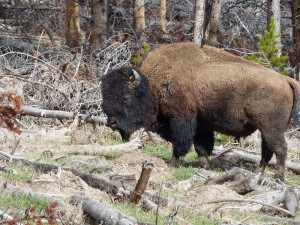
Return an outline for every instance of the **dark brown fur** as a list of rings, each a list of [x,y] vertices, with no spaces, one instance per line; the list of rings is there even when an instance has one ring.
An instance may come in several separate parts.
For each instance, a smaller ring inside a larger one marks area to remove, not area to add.
[[[172,164],[178,164],[179,157],[185,155],[193,143],[199,156],[201,166],[208,166],[207,159],[213,148],[214,137],[213,132],[215,131],[240,137],[246,136],[258,129],[262,132],[262,157],[259,168],[263,171],[267,163],[275,152],[277,160],[275,176],[283,180],[287,149],[284,133],[289,123],[293,111],[298,112],[297,108],[299,101],[299,86],[297,82],[291,79],[259,65],[228,53],[222,50],[207,46],[200,48],[197,44],[189,43],[179,43],[164,46],[156,49],[148,54],[140,69],[142,80],[146,79],[147,87],[140,85],[146,92],[148,97],[139,96],[132,90],[127,89],[128,84],[122,81],[117,84],[116,91],[121,90],[120,96],[130,92],[131,98],[137,102],[134,106],[123,108],[117,102],[117,95],[110,91],[109,87],[115,84],[122,77],[132,77],[130,68],[118,69],[105,76],[102,82],[107,86],[103,92],[104,110],[114,122],[113,126],[118,127],[115,122],[119,116],[124,120],[128,120],[121,133],[125,133],[126,127],[131,126],[126,136],[137,128],[144,125],[150,128],[149,120],[153,129],[173,144],[173,151]],[[151,121],[149,115],[142,117],[138,112],[145,103],[151,112]],[[113,109],[115,104],[119,106],[118,110]],[[133,117],[139,117],[136,121]],[[115,115],[117,110],[119,115]]]
[[[286,143],[283,135],[291,118],[293,106],[299,105],[299,87],[296,81],[254,63],[233,55],[222,50],[207,46],[201,48],[197,45],[192,43],[180,43],[165,46],[155,50],[148,55],[141,68],[141,72],[145,74],[149,80],[150,87],[155,90],[162,114],[183,119],[197,118],[198,132],[204,132],[212,130],[231,135],[244,136],[251,134],[254,130],[259,129],[262,133],[263,139],[261,168],[264,169],[274,152],[278,158],[276,177],[283,178],[283,170],[286,157]]]

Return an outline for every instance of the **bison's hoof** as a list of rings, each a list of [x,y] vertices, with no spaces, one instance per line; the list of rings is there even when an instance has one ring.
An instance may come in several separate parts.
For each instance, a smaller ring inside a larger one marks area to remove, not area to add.
[[[199,167],[203,168],[207,170],[210,169],[210,165],[208,161],[208,158],[204,156],[200,156],[202,157],[199,157]]]
[[[275,172],[274,178],[277,179],[278,179],[283,182],[285,179],[284,175],[282,174],[276,174]]]
[[[170,165],[174,167],[178,167],[179,165],[179,161],[180,160],[176,159],[173,155],[170,161]]]

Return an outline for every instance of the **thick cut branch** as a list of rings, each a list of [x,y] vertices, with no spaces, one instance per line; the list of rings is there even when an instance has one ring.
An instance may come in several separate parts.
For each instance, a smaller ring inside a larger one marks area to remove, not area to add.
[[[52,110],[48,110],[36,108],[28,106],[23,106],[22,108],[21,106],[20,113],[23,115],[27,115],[37,117],[51,118],[66,119],[75,119],[73,118],[77,115],[75,113],[71,112],[62,111]],[[106,124],[106,118],[104,117],[92,116],[81,114],[77,114],[81,119],[82,120],[88,123],[97,124]]]
[[[146,161],[143,164],[142,172],[134,191],[133,192],[130,198],[130,202],[137,203],[139,202],[142,196],[146,189],[150,176],[151,173],[154,166],[153,164]]]
[[[137,225],[140,223],[135,219],[130,217],[122,214],[118,212],[108,205],[102,202],[93,200],[87,198],[83,198],[78,196],[73,196],[70,201],[72,205],[76,205],[80,202],[85,213],[86,213],[91,217],[95,219],[98,222],[103,222],[103,224],[114,225],[112,224],[133,225]]]

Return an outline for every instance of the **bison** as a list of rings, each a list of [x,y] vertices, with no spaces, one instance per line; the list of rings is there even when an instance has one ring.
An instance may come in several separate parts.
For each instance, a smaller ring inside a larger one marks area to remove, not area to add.
[[[140,68],[128,67],[114,69],[101,77],[103,98],[102,107],[108,118],[107,125],[113,129],[118,130],[124,140],[128,140],[131,134],[141,127],[154,130],[164,138],[172,143],[173,151],[171,163],[176,166],[180,157],[185,155],[193,143],[199,158],[199,166],[208,167],[207,157],[211,154],[214,144],[214,131],[238,137],[248,136],[258,129],[262,136],[262,154],[259,169],[262,173],[275,152],[276,158],[276,168],[275,177],[283,180],[285,164],[287,153],[287,146],[284,135],[292,115],[298,115],[299,93],[298,83],[292,79],[279,74],[258,64],[233,55],[220,49],[208,46],[201,47],[193,43],[179,43],[162,46],[154,50],[147,55]],[[297,117],[294,121],[299,122]]]

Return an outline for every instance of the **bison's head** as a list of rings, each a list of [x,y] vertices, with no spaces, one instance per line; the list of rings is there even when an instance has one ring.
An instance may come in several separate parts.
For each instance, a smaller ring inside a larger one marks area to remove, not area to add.
[[[103,98],[102,107],[108,118],[107,122],[107,126],[111,127],[114,130],[119,130],[123,140],[128,140],[131,134],[141,127],[150,126],[153,121],[156,106],[155,108],[154,96],[151,94],[148,81],[146,77],[135,69],[131,67],[124,67],[112,70],[106,74],[101,78],[102,84],[102,96]]]

